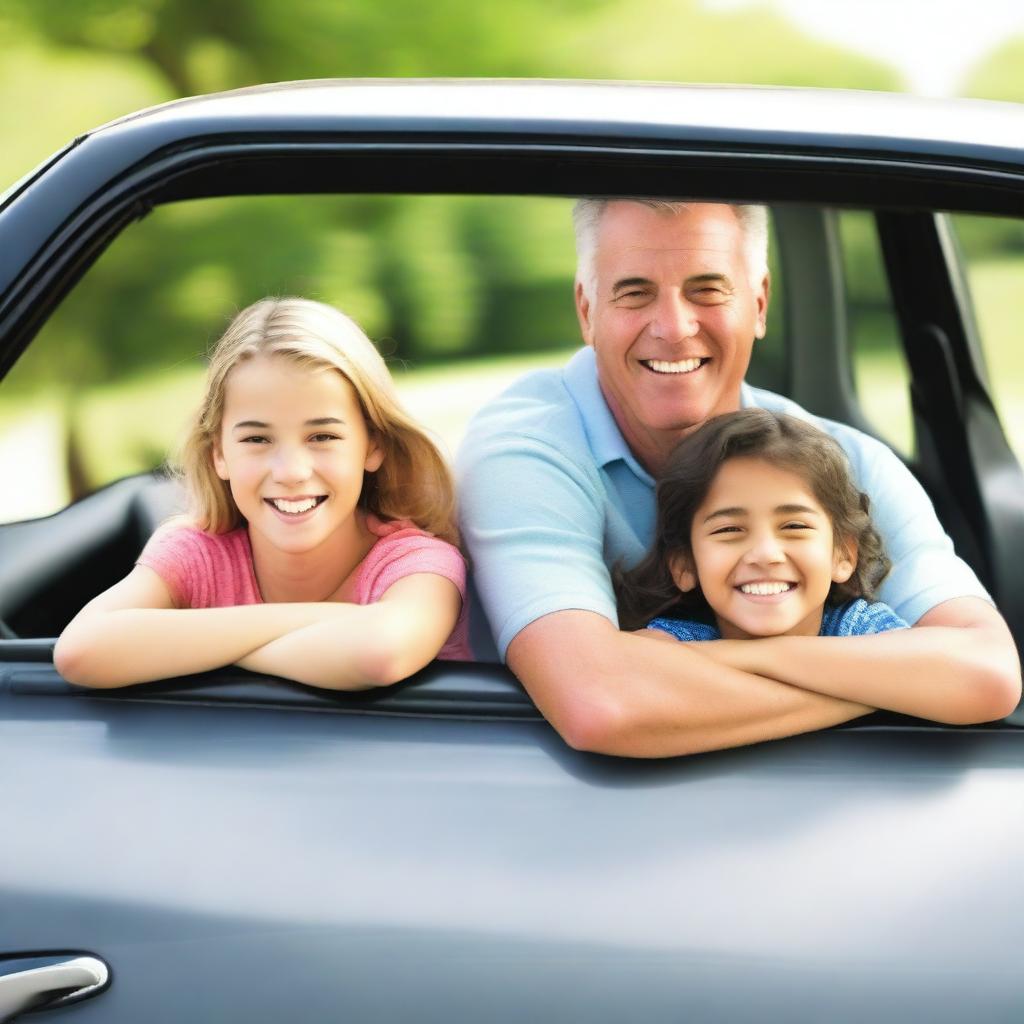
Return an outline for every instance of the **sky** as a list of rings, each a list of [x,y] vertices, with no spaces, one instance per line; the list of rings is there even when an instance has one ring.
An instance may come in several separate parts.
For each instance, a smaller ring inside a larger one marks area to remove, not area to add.
[[[903,76],[910,91],[920,95],[937,96],[955,95],[970,70],[1010,36],[1024,34],[1024,0],[759,0],[757,5],[775,8],[808,34],[875,57],[895,67]],[[733,10],[755,5],[753,0],[703,0],[708,9]]]

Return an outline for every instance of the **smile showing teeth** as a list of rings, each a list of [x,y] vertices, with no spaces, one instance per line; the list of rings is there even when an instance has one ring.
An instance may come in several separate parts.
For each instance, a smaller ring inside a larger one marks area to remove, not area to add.
[[[661,360],[643,360],[644,365],[656,373],[671,374],[683,374],[692,372],[701,366],[704,360],[700,357],[672,362]]]
[[[318,497],[311,497],[295,500],[291,500],[280,498],[267,499],[279,511],[287,514],[291,514],[295,515],[304,513],[317,506],[322,499]]]
[[[788,582],[755,582],[740,585],[738,589],[745,594],[760,596],[771,596],[780,594],[788,591],[794,588],[795,584]]]

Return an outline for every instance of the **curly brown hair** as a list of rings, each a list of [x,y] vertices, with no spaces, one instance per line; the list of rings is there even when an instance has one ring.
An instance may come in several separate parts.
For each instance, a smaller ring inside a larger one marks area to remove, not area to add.
[[[699,587],[687,593],[680,592],[670,572],[670,557],[681,555],[692,563],[691,531],[695,513],[705,499],[723,463],[734,458],[758,458],[793,471],[805,480],[831,520],[836,543],[856,550],[855,569],[847,582],[832,582],[826,603],[834,606],[856,598],[874,599],[876,589],[891,568],[880,537],[870,521],[868,497],[854,486],[845,454],[834,438],[804,420],[755,408],[713,417],[676,447],[657,486],[657,519],[654,544],[636,568],[612,573],[622,629],[638,629],[657,616],[706,619],[712,614]]]

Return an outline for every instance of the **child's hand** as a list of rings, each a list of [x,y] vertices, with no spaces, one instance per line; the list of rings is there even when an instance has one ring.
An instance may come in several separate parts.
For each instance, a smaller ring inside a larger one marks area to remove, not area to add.
[[[642,636],[651,639],[658,639],[676,644],[680,642],[670,634],[660,629],[652,629],[647,627],[632,631],[633,635]]]
[[[758,652],[759,645],[757,639],[720,639],[710,641],[688,642],[687,646],[696,650],[716,663],[753,674],[760,674],[754,655]]]

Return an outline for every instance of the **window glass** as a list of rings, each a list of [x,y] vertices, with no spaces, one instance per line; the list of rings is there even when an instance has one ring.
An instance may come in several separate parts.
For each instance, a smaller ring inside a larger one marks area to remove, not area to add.
[[[870,212],[845,210],[838,215],[846,294],[848,333],[855,388],[860,406],[869,422],[879,435],[904,454],[912,454],[914,447],[912,416],[909,388],[910,376],[902,346],[900,332],[889,287],[875,220]]]
[[[1024,458],[1024,348],[1021,344],[1021,322],[1020,299],[1024,292],[1024,220],[957,214],[950,218],[958,241],[988,374],[991,393],[1009,442],[1019,458]]]

